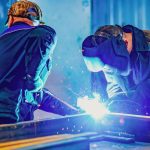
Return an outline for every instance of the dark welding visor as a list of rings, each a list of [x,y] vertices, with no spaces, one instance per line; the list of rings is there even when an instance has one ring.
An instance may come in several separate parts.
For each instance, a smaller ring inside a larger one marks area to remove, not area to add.
[[[101,37],[96,37],[101,39],[96,39],[96,41],[100,43],[98,44],[97,42],[95,45],[95,41],[93,41],[93,35],[90,35],[92,36],[88,36],[83,42],[82,47],[82,52],[83,56],[88,57],[96,57],[100,58],[100,59],[103,63],[111,66],[120,70],[126,70],[128,68],[129,56],[128,52],[126,48],[126,46],[123,40],[119,40],[117,37],[113,37],[109,39],[106,40]]]
[[[107,40],[107,38],[105,37],[98,36],[92,35],[90,36],[89,36],[83,41],[82,46],[82,52],[83,56],[92,57],[98,57],[100,49],[103,49],[103,45],[105,45],[104,43],[106,42],[103,42]]]

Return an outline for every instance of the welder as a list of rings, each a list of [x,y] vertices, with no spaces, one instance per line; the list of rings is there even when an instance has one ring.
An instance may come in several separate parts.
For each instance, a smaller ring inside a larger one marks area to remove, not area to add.
[[[46,111],[56,113],[62,115],[72,114],[77,112],[76,108],[60,100],[55,97],[47,90],[43,89],[46,81],[51,70],[52,64],[52,56],[56,43],[56,33],[54,29],[48,26],[44,25],[42,18],[42,12],[40,8],[36,3],[24,0],[13,3],[8,12],[8,18],[6,22],[8,27],[0,36],[0,124],[10,123],[14,123],[22,121],[33,120],[33,112],[38,108]]]
[[[90,35],[83,41],[82,48],[82,52],[84,59],[86,65],[89,71],[91,71],[92,77],[91,75],[92,92],[100,95],[101,102],[107,103],[110,110],[115,112],[126,113],[140,114],[149,115],[150,99],[150,53],[148,47],[148,43],[143,31],[138,28],[131,25],[127,25],[122,27],[118,26],[111,25],[107,25],[101,27],[96,31],[94,35]]]

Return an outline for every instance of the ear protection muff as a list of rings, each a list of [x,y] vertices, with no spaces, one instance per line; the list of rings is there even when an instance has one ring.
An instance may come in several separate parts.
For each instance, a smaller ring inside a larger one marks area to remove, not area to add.
[[[42,19],[42,12],[39,6],[36,4],[32,2],[34,5],[34,7],[32,7],[28,8],[27,13],[26,11],[27,17],[28,19],[33,20],[31,21],[37,20],[41,21]]]
[[[27,12],[27,17],[28,19],[33,21],[36,20],[40,20],[40,16],[36,14],[38,14],[38,12],[34,9],[36,8],[29,8]]]

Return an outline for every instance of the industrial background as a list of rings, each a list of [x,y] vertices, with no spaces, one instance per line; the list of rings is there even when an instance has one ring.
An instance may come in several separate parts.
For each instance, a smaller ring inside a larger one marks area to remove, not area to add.
[[[37,3],[41,8],[43,12],[43,21],[48,25],[52,27],[56,30],[57,34],[58,41],[53,57],[53,68],[45,86],[48,89],[57,97],[70,103],[71,104],[76,105],[76,100],[78,97],[90,94],[90,74],[87,70],[84,64],[83,59],[81,53],[81,46],[82,42],[87,35],[93,34],[98,27],[103,25],[114,24],[122,25],[131,24],[142,29],[150,30],[150,15],[149,11],[150,7],[150,0],[87,0],[30,0]],[[6,28],[5,23],[7,17],[7,13],[8,9],[15,0],[0,0],[0,33]],[[35,112],[35,119],[44,118],[51,116],[51,114],[43,112],[39,110]]]

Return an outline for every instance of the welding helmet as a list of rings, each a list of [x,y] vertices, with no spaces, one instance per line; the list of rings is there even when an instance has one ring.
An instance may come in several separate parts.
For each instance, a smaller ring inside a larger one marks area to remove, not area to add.
[[[8,13],[8,19],[10,15],[11,16],[24,18],[27,18],[32,21],[37,21],[41,22],[42,18],[42,12],[40,8],[36,3],[28,1],[22,0],[17,2],[16,2],[13,4],[12,5],[9,10]],[[7,18],[6,25],[8,21],[8,20]]]
[[[116,28],[116,26],[108,26],[111,30],[110,31],[108,27],[105,31],[103,27],[96,31],[99,31],[97,32],[93,35],[88,36],[83,42],[82,45],[82,55],[85,57],[97,57],[106,65],[111,66],[112,70],[113,68],[116,69],[116,67],[119,71],[118,72],[127,73],[125,70],[128,68],[127,63],[129,59],[129,55],[127,51],[125,43],[122,39],[122,29],[119,27],[117,27],[118,31],[117,30],[117,34],[113,34],[116,33],[114,31]],[[119,28],[121,29],[118,29]]]

